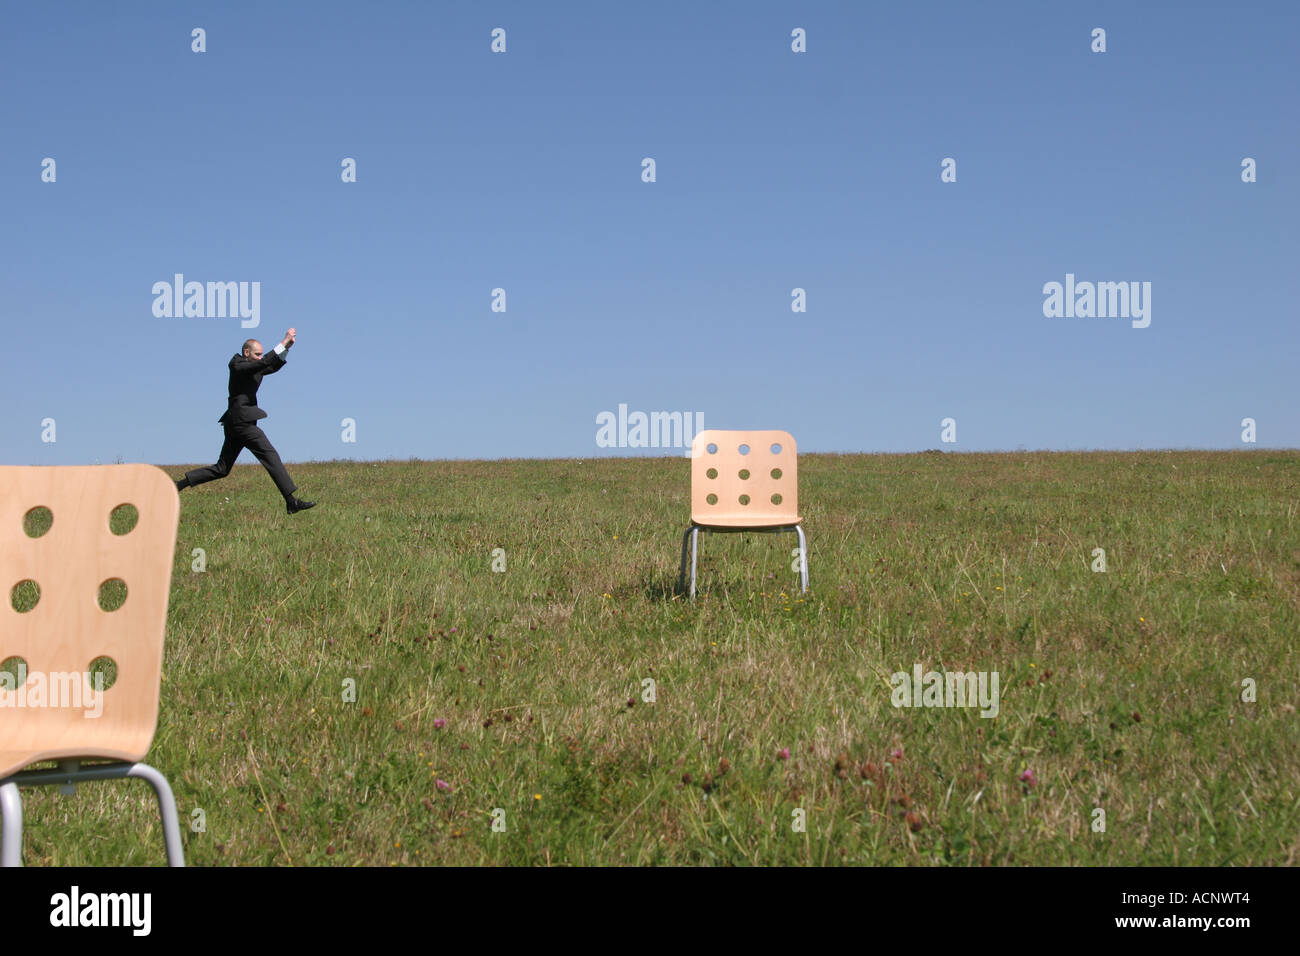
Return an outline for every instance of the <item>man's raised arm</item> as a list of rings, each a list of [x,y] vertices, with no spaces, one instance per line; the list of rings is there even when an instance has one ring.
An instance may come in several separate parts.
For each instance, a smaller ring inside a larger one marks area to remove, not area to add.
[[[237,356],[232,359],[229,366],[232,371],[243,374],[249,374],[261,371],[265,374],[272,374],[282,368],[286,361],[285,355],[296,340],[296,329],[291,328],[286,334],[283,341],[275,347],[273,351],[257,358],[252,358],[244,356]]]

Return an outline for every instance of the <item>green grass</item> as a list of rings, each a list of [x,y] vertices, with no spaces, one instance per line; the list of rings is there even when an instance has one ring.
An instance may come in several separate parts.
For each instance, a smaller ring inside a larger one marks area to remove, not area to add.
[[[688,521],[689,463],[682,459],[297,464],[291,472],[318,509],[290,518],[259,465],[183,494],[158,731],[148,760],[172,779],[184,827],[201,807],[207,830],[185,833],[187,861],[196,865],[584,864],[1191,865],[1295,864],[1300,847],[1300,667],[1300,452],[801,456],[799,499],[809,537],[812,590],[802,599],[790,564],[794,535],[704,535],[696,602],[675,593],[681,534]],[[75,797],[25,790],[28,864],[161,863],[163,845],[149,791],[141,783],[84,785]],[[889,674],[927,669],[998,671],[1001,713],[989,720],[968,709],[894,709]],[[1093,547],[1105,548],[1107,573],[1091,571]],[[493,548],[506,549],[506,572],[491,571]],[[1092,832],[1093,808],[1106,811],[1106,832]],[[206,571],[192,571],[193,548],[205,549]],[[1241,700],[1245,678],[1257,682],[1257,701]],[[793,810],[806,811],[806,832],[792,831]],[[656,682],[656,701],[641,700],[644,680]],[[504,833],[491,829],[495,809],[504,810]]]

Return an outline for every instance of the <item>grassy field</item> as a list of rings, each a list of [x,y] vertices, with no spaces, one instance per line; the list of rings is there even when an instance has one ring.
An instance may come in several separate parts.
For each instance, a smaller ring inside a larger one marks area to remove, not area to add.
[[[1294,864],[1300,854],[1300,521],[1300,452],[803,456],[799,501],[809,535],[811,591],[801,597],[791,565],[794,535],[703,536],[697,601],[675,592],[681,534],[689,520],[689,463],[682,458],[474,462],[326,463],[291,467],[314,511],[290,518],[260,465],[239,466],[228,479],[183,492],[158,732],[148,760],[173,781],[185,829],[191,865],[595,864],[1186,865]],[[86,784],[75,797],[25,790],[28,864],[156,864],[164,859],[157,814],[144,784]],[[970,708],[895,708],[889,675],[921,669],[998,672],[1001,698],[996,718]],[[1105,549],[1106,572],[1093,571],[1093,548]],[[492,571],[495,548],[505,549],[505,572]]]

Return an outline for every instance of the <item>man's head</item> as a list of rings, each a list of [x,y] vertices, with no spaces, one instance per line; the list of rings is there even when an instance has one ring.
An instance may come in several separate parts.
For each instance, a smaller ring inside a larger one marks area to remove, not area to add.
[[[257,339],[249,339],[243,344],[242,353],[245,358],[260,359],[263,355],[263,351],[262,344]]]

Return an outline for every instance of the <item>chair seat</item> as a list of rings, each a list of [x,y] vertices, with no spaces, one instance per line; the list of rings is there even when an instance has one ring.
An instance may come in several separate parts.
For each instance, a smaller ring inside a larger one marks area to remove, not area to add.
[[[720,514],[711,511],[707,517],[693,514],[692,523],[704,529],[731,530],[753,530],[789,528],[802,523],[802,516],[781,519],[779,522],[773,522],[770,515],[756,515],[746,513]]]
[[[30,751],[0,750],[0,781],[36,762],[31,759]]]
[[[42,751],[34,753],[29,750],[0,750],[0,779],[7,778],[43,762],[73,758],[84,761],[118,761],[132,763],[142,761],[148,753],[100,748],[74,747],[76,748],[46,748]]]

